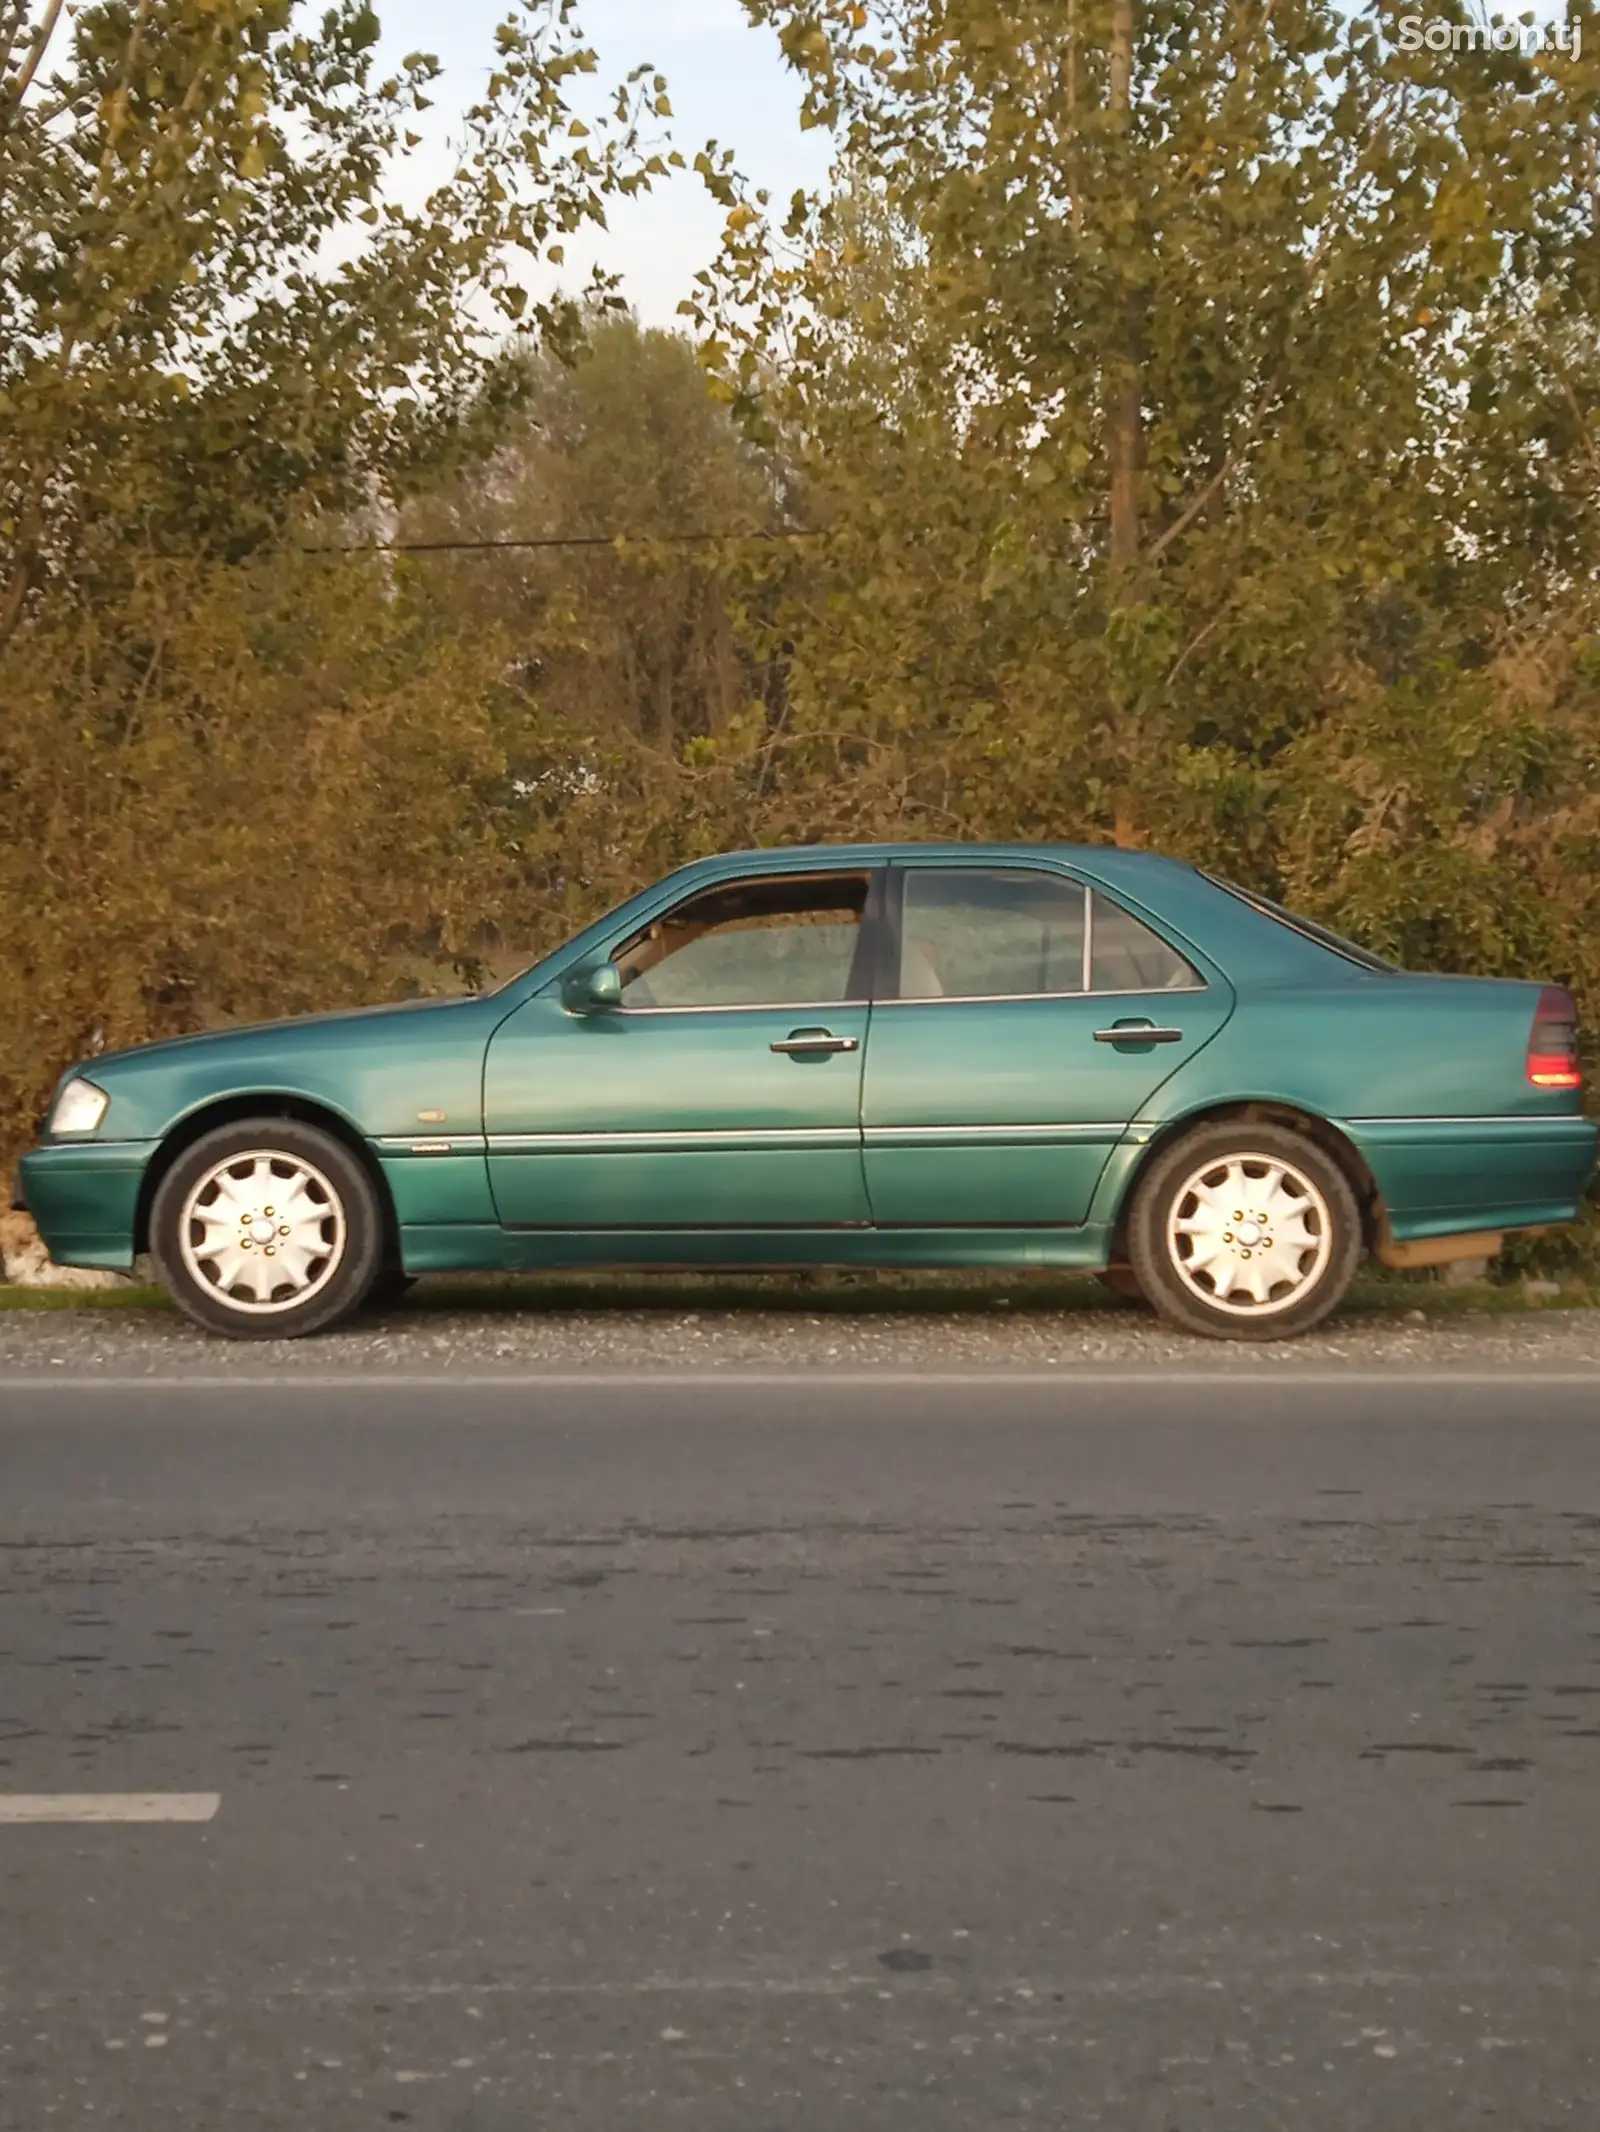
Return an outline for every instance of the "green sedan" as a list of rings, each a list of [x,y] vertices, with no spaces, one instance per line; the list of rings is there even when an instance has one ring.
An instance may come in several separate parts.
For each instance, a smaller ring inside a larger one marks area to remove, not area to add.
[[[423,1273],[563,1267],[1027,1266],[1090,1270],[1189,1332],[1260,1339],[1302,1332],[1335,1309],[1365,1252],[1413,1267],[1496,1251],[1506,1233],[1572,1220],[1595,1160],[1597,1128],[1582,1115],[1574,1002],[1558,985],[1408,974],[1312,924],[1179,861],[1105,848],[914,845],[750,852],[693,864],[631,900],[497,992],[211,1032],[99,1057],[71,1069],[57,1090],[44,1143],[23,1159],[19,1192],[59,1263],[126,1270],[148,1250],[178,1306],[208,1328],[241,1338],[318,1332]]]

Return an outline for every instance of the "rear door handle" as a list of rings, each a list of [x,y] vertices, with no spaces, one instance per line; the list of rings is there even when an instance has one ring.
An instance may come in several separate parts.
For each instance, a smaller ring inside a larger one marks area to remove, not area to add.
[[[1126,1022],[1093,1032],[1097,1043],[1170,1043],[1182,1041],[1184,1031],[1170,1027],[1158,1027],[1150,1023]]]
[[[794,1032],[788,1039],[773,1042],[770,1047],[771,1052],[789,1055],[823,1055],[854,1052],[859,1049],[859,1038],[836,1036],[824,1030]]]

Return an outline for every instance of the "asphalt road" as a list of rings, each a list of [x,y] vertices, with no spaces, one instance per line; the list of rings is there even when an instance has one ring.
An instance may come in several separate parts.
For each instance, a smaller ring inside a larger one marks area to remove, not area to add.
[[[0,2126],[500,2132],[952,2132],[1031,2124],[1173,2132],[1587,2126],[1600,2122],[1600,1377],[1591,1371],[1230,1374],[1207,1355],[1204,1368],[1030,1377],[415,1378],[0,1378]],[[200,1820],[56,1825],[5,1819],[7,1801],[180,1795]]]

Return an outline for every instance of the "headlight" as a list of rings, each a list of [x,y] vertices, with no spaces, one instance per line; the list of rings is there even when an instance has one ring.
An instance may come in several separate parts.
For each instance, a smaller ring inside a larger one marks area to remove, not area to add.
[[[85,1079],[75,1077],[64,1086],[56,1101],[49,1122],[49,1130],[53,1135],[90,1133],[96,1130],[105,1116],[110,1099],[106,1092]]]

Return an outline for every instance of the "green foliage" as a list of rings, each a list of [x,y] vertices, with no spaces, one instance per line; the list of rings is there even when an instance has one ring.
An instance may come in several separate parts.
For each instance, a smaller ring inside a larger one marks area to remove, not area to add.
[[[184,1032],[218,1020],[306,1010],[401,989],[407,965],[439,970],[469,953],[479,927],[495,910],[503,869],[483,825],[506,760],[498,722],[504,647],[491,635],[441,637],[370,563],[300,559],[246,566],[149,564],[112,611],[34,627],[0,654],[0,780],[7,831],[0,843],[0,997],[25,1009],[7,1014],[0,1044],[0,1133],[13,1143],[27,1132],[60,1067],[103,1041],[115,1045]]]
[[[692,347],[678,334],[642,331],[629,316],[591,319],[584,347],[574,361],[534,349],[521,360],[517,412],[503,423],[489,459],[406,510],[404,537],[424,541],[592,543],[560,549],[536,547],[441,557],[425,573],[449,613],[489,616],[513,628],[538,666],[537,698],[542,714],[596,746],[631,737],[676,760],[697,739],[719,740],[742,710],[751,678],[737,646],[730,574],[742,546],[778,530],[786,513],[781,469],[743,438],[710,393]]]
[[[386,78],[374,66],[377,18],[365,0],[341,0],[316,21],[297,0],[100,0],[61,20],[32,77],[0,81],[0,293],[8,328],[0,343],[0,637],[48,601],[117,585],[134,550],[248,554],[320,511],[373,510],[473,443],[467,411],[491,417],[504,398],[494,320],[517,319],[569,346],[577,330],[571,305],[531,302],[513,272],[517,253],[544,255],[562,235],[603,217],[605,196],[647,182],[641,124],[655,93],[640,81],[622,91],[611,131],[570,147],[568,89],[595,61],[571,30],[572,0],[523,0],[499,31],[497,67],[466,123],[460,168],[418,208],[401,205],[391,184],[438,66],[419,54]]]
[[[762,644],[772,621],[760,574],[793,508],[782,464],[741,436],[682,336],[642,330],[626,316],[591,320],[583,353],[570,364],[536,351],[524,359],[519,410],[484,463],[407,509],[402,530],[410,541],[574,542],[582,545],[431,554],[407,563],[407,583],[448,629],[468,618],[499,628],[513,652],[518,705],[498,829],[517,877],[516,920],[492,948],[495,967],[513,966],[646,876],[766,822],[757,789],[739,789],[756,744],[782,716],[782,664]]]

